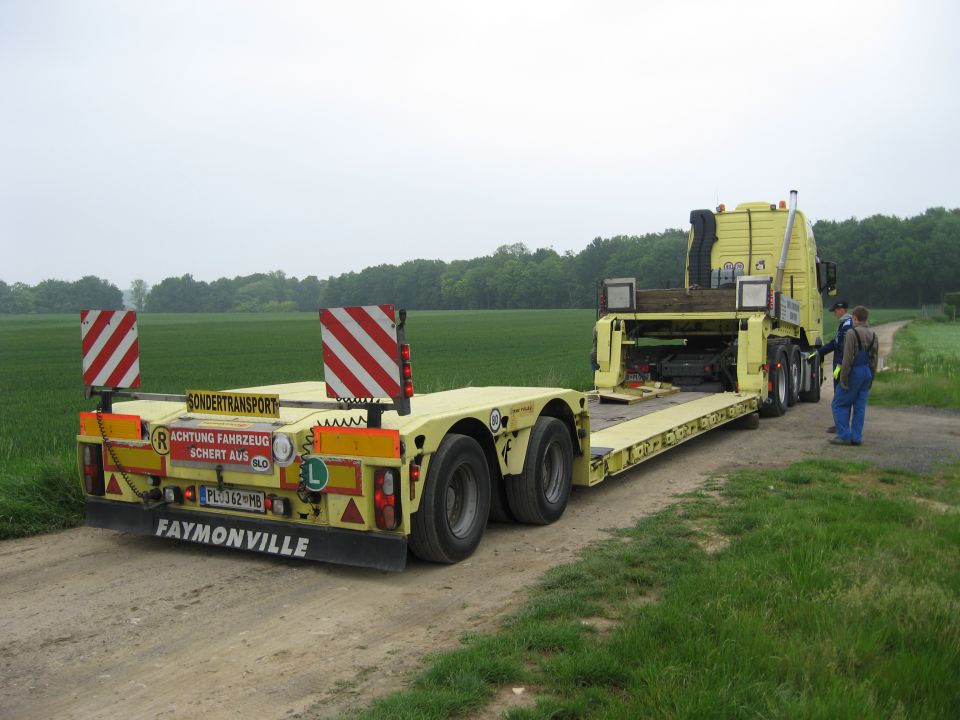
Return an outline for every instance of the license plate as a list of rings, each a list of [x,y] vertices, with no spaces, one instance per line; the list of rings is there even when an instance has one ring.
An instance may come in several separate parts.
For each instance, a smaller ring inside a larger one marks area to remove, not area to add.
[[[219,489],[215,487],[201,486],[199,496],[200,505],[206,506],[262,513],[266,512],[264,504],[265,495],[263,492],[233,489],[229,488]]]

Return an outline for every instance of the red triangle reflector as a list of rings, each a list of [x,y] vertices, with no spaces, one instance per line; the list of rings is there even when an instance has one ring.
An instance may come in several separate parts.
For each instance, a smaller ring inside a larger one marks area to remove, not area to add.
[[[346,522],[360,524],[365,524],[364,520],[358,508],[355,503],[354,499],[351,498],[341,518],[341,522]]]
[[[118,495],[122,495],[122,491],[118,482],[115,475],[111,474],[109,483],[107,485],[106,489],[106,493]]]

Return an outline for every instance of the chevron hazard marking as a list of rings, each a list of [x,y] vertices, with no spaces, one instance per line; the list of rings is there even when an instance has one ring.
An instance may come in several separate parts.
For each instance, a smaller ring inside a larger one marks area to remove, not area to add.
[[[114,388],[136,388],[140,386],[139,351],[136,313],[132,311],[109,311],[85,310],[80,313],[81,328],[83,383],[88,386]]]
[[[325,309],[321,311],[320,316],[323,350],[324,374],[328,397],[353,398],[375,397],[394,398],[401,396],[399,352],[394,308],[391,304]]]

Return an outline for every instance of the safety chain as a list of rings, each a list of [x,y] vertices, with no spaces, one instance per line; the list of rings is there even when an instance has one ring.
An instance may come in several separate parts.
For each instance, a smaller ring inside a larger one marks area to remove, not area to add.
[[[303,480],[299,478],[297,494],[302,503],[311,505],[311,510],[315,518],[319,517],[321,513],[321,505],[315,501],[315,494],[308,490]],[[305,436],[303,445],[301,447],[303,453],[299,456],[303,462],[313,451],[314,443],[314,427],[323,427],[318,421],[317,425],[311,427]]]
[[[102,419],[102,406],[98,406],[96,413],[97,421],[103,442],[103,444],[107,449],[114,464],[121,474],[124,480],[134,494],[143,502],[147,502],[148,498],[148,492],[138,490],[130,479],[127,473],[119,460],[115,450],[106,436],[105,430]]]

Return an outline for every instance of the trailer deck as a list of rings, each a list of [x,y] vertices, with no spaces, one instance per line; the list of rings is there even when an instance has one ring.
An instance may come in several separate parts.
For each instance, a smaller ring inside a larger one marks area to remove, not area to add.
[[[759,396],[753,393],[724,392],[720,393],[682,392],[662,397],[649,399],[632,405],[600,402],[599,396],[591,395],[589,401],[591,424],[589,485],[597,484],[608,476],[622,472],[672,447],[721,425],[756,411],[759,406]]]

